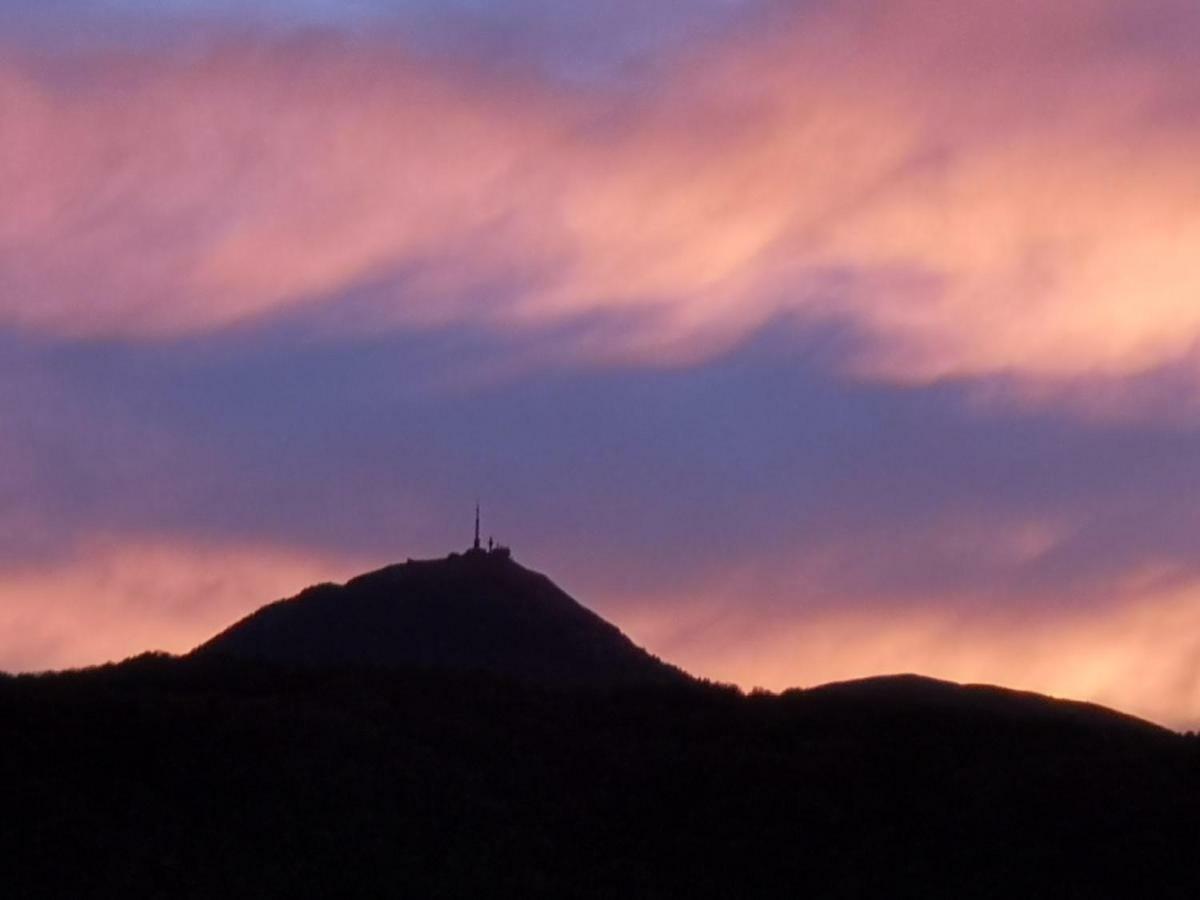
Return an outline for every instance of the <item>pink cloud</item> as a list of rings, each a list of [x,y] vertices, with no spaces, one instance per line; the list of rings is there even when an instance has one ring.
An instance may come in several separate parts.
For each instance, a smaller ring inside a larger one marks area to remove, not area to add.
[[[183,653],[262,604],[294,594],[309,584],[350,576],[363,567],[362,560],[340,560],[268,546],[179,543],[150,538],[117,540],[94,539],[66,560],[56,560],[52,566],[34,565],[0,570],[0,671],[23,671],[75,667],[119,660],[147,650]]]
[[[1180,729],[1195,729],[1200,723],[1200,615],[1195,583],[1173,591],[1145,594],[1098,609],[1017,614],[999,604],[992,613],[958,610],[934,597],[925,607],[900,612],[859,597],[843,597],[844,609],[768,617],[740,612],[725,599],[708,602],[693,596],[677,607],[646,603],[630,610],[622,626],[638,641],[690,671],[744,687],[780,690],[880,674],[915,673],[966,683],[986,683],[1098,703]]]
[[[1200,335],[1200,313],[1191,286],[1199,282],[1200,190],[1191,171],[1200,131],[1165,112],[1191,99],[1180,56],[1120,39],[1121,5],[1092,0],[1063,5],[909,2],[886,8],[845,3],[686,52],[645,90],[566,88],[537,78],[410,56],[388,44],[346,39],[240,40],[169,53],[80,58],[67,65],[17,57],[0,72],[6,134],[0,160],[1,320],[52,333],[152,336],[211,329],[395,278],[395,290],[377,290],[367,325],[472,319],[515,328],[600,312],[629,312],[643,323],[591,352],[667,359],[703,356],[781,312],[848,321],[875,338],[871,355],[849,361],[862,371],[902,379],[1004,371],[1044,378],[1139,371],[1187,355]],[[1197,16],[1161,3],[1174,28],[1200,32]],[[829,288],[829,273],[851,274],[849,287]],[[521,289],[500,301],[495,286],[516,281]]]

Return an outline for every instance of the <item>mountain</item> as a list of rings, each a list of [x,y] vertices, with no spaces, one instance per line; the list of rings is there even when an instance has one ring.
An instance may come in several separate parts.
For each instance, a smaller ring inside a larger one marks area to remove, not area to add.
[[[1006,727],[1057,733],[1104,735],[1106,739],[1124,738],[1153,738],[1171,734],[1169,730],[1145,720],[1092,703],[1051,698],[1040,694],[981,684],[962,684],[911,674],[862,678],[785,692],[784,697],[793,697],[810,715],[819,716],[830,726],[839,720],[873,728],[971,728]]]
[[[879,677],[769,694],[703,682],[657,660],[541,576],[500,553],[471,552],[384,568],[339,585],[321,585],[261,609],[182,658],[151,654],[93,670],[0,678],[0,776],[6,802],[0,821],[5,897],[314,897],[827,898],[1198,897],[1200,888],[1200,740],[1101,707],[982,685],[960,685],[912,675]]]
[[[681,680],[688,676],[633,644],[620,630],[578,603],[547,578],[516,563],[505,549],[493,551],[471,550],[442,559],[406,562],[360,576],[343,585],[325,584],[312,587],[291,598],[265,606],[197,648],[193,654],[308,665],[410,666],[482,672],[555,685],[659,683]]]

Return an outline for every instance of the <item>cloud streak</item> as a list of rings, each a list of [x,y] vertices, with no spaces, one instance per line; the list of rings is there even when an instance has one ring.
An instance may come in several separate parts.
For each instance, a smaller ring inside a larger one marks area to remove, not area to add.
[[[562,85],[527,72],[418,54],[394,42],[335,36],[231,38],[167,55],[147,50],[47,59],[19,55],[0,72],[5,131],[0,187],[8,201],[0,217],[0,315],[7,324],[53,334],[158,337],[215,329],[370,287],[369,326],[468,321],[518,328],[613,312],[636,315],[639,326],[590,351],[606,358],[693,359],[721,350],[781,312],[852,325],[869,347],[846,362],[857,371],[899,379],[1005,372],[1037,378],[1136,373],[1189,355],[1200,333],[1195,247],[1200,239],[1200,190],[1191,172],[1200,132],[1174,113],[1195,103],[1196,63],[1169,44],[1123,35],[1123,5],[1087,0],[1055,6],[958,3],[955,13],[915,0],[880,10],[850,2],[790,15],[684,52],[631,87]],[[1163,2],[1133,19],[1197,35],[1200,19],[1187,5]]]
[[[1001,609],[984,616],[956,613],[935,602],[901,615],[860,602],[847,602],[847,611],[810,616],[788,625],[730,613],[716,614],[692,603],[684,612],[658,618],[650,606],[626,623],[635,636],[666,657],[718,680],[777,690],[861,677],[865,674],[914,673],[967,683],[986,683],[1094,702],[1184,730],[1200,727],[1200,609],[1194,583],[1179,591],[1157,596],[1146,593],[1124,604],[1083,613],[1015,616]]]
[[[34,671],[98,664],[154,649],[182,654],[198,644],[197,635],[211,636],[264,602],[293,594],[307,585],[354,574],[354,562],[318,558],[264,545],[174,545],[160,538],[123,535],[117,540],[97,537],[51,567],[29,566],[0,570],[0,633],[10,637],[0,642],[0,671]]]

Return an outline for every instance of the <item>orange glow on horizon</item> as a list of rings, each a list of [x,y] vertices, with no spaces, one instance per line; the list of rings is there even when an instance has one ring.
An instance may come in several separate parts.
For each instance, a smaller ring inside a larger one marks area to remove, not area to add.
[[[1072,613],[885,606],[850,597],[821,609],[746,613],[737,603],[738,577],[712,585],[715,593],[683,603],[660,597],[590,597],[586,591],[567,589],[605,615],[645,648],[697,675],[750,688],[779,690],[876,675],[909,672],[966,683],[987,683],[1098,703],[1180,729],[1200,727],[1200,584]],[[324,559],[271,547],[190,546],[149,541],[125,546],[99,543],[68,565],[0,577],[0,594],[6,598],[0,623],[0,671],[36,671],[114,662],[149,649],[184,653],[258,607],[322,581],[343,580],[371,567],[365,561]]]
[[[632,636],[661,656],[694,673],[749,689],[759,687],[776,691],[878,675],[912,673],[963,683],[984,683],[1099,704],[1182,730],[1200,727],[1200,584],[1187,590],[1073,613],[989,611],[873,606],[848,598],[843,605],[847,612],[825,611],[745,615],[723,602],[675,607],[659,612],[650,603],[642,614],[632,610],[625,625]]]
[[[45,569],[31,568],[0,573],[0,671],[38,671],[86,666],[121,660],[145,651],[186,652],[258,607],[293,594],[311,584],[355,575],[361,564],[330,560],[267,546],[184,545],[148,539],[138,542],[96,541],[67,561],[58,561]]]

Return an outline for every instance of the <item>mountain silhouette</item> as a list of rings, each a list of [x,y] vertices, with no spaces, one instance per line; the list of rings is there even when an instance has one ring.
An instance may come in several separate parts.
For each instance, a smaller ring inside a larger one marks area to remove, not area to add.
[[[5,851],[6,897],[490,897],[833,898],[1200,897],[1200,742],[1099,708],[991,688],[962,686],[903,675],[768,695],[690,680],[554,690],[511,678],[444,668],[283,665],[205,653],[182,658],[147,656],[92,670],[0,679],[0,720],[9,726],[0,750],[6,797],[0,839]]]
[[[359,576],[342,585],[324,584],[311,587],[294,597],[265,606],[197,648],[193,654],[280,663],[318,665],[408,666],[478,671],[550,685],[662,683],[684,679],[687,675],[641,649],[615,627],[571,598],[544,575],[522,567],[503,549],[492,551],[477,549],[435,560],[410,561]]]
[[[465,897],[845,898],[1200,897],[1200,740],[1094,705],[982,685],[961,685],[913,675],[877,677],[769,694],[698,680],[655,658],[506,552],[475,549],[440,560],[408,561],[265,606],[183,657],[150,654],[84,671],[0,678],[0,772],[6,791],[0,843],[6,850],[5,897]]]
[[[912,674],[902,674],[863,678],[785,692],[785,696],[795,696],[811,715],[818,716],[831,724],[840,719],[882,727],[899,722],[912,729],[932,722],[944,726],[1001,726],[1087,734],[1155,739],[1171,733],[1160,725],[1093,703],[1053,698],[1037,693],[981,684],[963,684]]]

